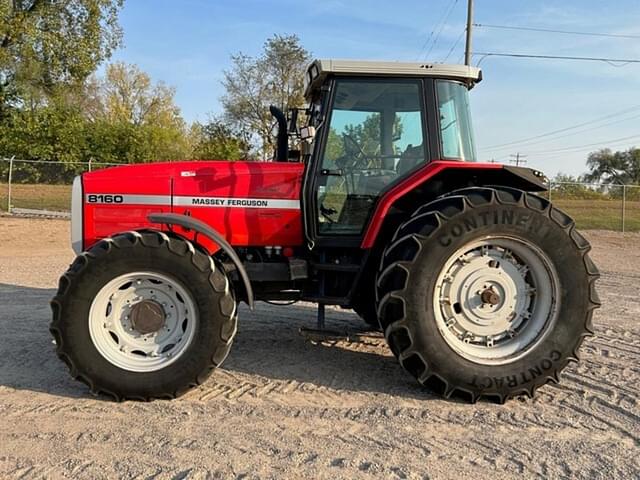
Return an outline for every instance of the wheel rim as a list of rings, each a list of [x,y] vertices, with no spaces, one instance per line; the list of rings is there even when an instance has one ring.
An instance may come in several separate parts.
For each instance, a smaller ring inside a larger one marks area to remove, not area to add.
[[[198,319],[194,300],[185,287],[173,278],[154,272],[132,272],[113,279],[100,290],[93,300],[89,315],[89,329],[92,342],[100,354],[112,364],[125,370],[136,372],[149,372],[159,370],[174,362],[184,354],[193,339]]]
[[[466,359],[482,364],[500,364],[514,361],[525,355],[540,342],[551,329],[557,317],[559,293],[559,282],[557,273],[547,255],[534,245],[522,239],[492,236],[467,244],[452,255],[439,273],[434,294],[434,307],[439,331],[449,346]]]

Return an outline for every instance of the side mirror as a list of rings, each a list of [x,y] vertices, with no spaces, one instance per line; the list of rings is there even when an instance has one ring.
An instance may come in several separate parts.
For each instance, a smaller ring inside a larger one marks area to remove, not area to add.
[[[308,127],[302,127],[300,130],[300,136],[301,140],[309,142],[311,142],[314,138],[316,134],[316,130],[315,127],[311,126],[306,126]]]

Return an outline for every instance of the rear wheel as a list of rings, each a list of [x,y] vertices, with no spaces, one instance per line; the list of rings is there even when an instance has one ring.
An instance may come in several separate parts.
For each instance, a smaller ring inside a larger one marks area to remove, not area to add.
[[[353,307],[354,312],[368,325],[378,332],[380,328],[377,315],[376,304],[372,298],[369,303],[356,303]]]
[[[188,240],[148,231],[123,234],[102,241],[78,257],[60,280],[58,292],[52,301],[53,319],[50,329],[56,341],[58,356],[68,365],[73,376],[87,384],[94,393],[105,393],[119,400],[132,399],[172,398],[203,382],[228,354],[236,328],[236,306],[231,286],[222,268],[214,259],[196,250]]]
[[[594,287],[597,271],[587,254],[590,244],[576,231],[572,220],[540,197],[513,189],[473,188],[455,192],[419,209],[396,233],[392,243],[385,251],[377,281],[378,315],[390,347],[403,366],[423,384],[436,388],[448,397],[456,391],[474,401],[482,395],[494,397],[501,402],[518,394],[533,395],[535,389],[551,380],[557,381],[559,372],[572,360],[577,360],[578,349],[584,337],[592,332],[591,322],[592,312],[599,304]]]

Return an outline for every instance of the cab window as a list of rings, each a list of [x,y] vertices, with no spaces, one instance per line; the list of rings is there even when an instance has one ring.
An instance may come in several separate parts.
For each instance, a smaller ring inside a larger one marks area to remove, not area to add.
[[[442,150],[442,154],[445,159],[457,159],[467,161],[476,161],[476,155],[473,138],[468,97],[468,91],[465,85],[457,82],[437,80],[436,81],[440,124],[440,139]]]
[[[426,162],[422,92],[422,83],[418,80],[344,80],[336,81],[324,152],[321,161],[321,168],[317,191],[319,234],[339,234],[352,235],[360,233],[379,194],[399,177]]]

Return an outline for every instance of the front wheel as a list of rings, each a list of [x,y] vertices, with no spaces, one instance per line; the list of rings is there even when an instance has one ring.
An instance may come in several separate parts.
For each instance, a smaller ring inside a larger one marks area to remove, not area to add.
[[[377,281],[378,315],[391,349],[403,366],[423,384],[437,388],[448,397],[456,391],[474,401],[481,396],[495,397],[500,402],[519,394],[533,395],[535,390],[549,381],[557,381],[559,372],[572,360],[577,360],[578,349],[584,337],[592,333],[591,320],[593,309],[600,305],[593,285],[599,273],[588,256],[589,244],[575,229],[573,221],[542,198],[517,190],[505,188],[473,188],[455,192],[421,208],[398,229],[392,243],[385,251]]]
[[[69,366],[72,376],[86,383],[94,393],[108,394],[118,400],[133,399],[173,398],[202,383],[227,355],[236,331],[236,305],[231,286],[222,267],[216,260],[197,250],[186,240],[154,231],[124,233],[104,240],[79,256],[60,280],[58,292],[52,301],[53,319],[50,328],[56,343],[58,356]]]

